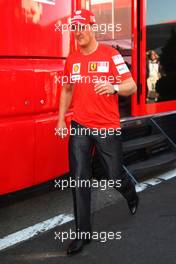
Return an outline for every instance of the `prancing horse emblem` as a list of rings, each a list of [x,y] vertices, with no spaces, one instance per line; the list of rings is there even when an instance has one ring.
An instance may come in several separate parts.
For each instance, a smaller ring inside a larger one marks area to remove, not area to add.
[[[89,70],[92,71],[96,71],[97,69],[97,63],[90,63],[90,67]]]

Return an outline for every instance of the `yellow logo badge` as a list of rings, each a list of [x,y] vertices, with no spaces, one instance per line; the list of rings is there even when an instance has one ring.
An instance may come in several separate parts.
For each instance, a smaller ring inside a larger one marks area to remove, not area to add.
[[[72,72],[73,74],[77,74],[80,73],[80,63],[75,63],[74,65],[73,63]]]
[[[78,64],[77,66],[76,64],[74,67],[74,72],[78,72],[79,68]]]

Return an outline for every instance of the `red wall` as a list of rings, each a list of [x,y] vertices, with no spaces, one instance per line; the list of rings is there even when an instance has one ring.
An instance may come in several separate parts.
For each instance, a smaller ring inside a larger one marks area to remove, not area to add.
[[[59,98],[61,87],[55,78],[62,74],[64,63],[64,57],[68,55],[69,49],[69,36],[68,32],[62,35],[60,31],[55,31],[55,25],[60,19],[64,24],[71,13],[71,1],[56,0],[54,5],[36,2],[32,0],[0,0],[0,63],[0,194],[4,194],[25,188],[46,181],[62,174],[68,171],[67,145],[68,139],[62,140],[55,136],[54,129],[56,125],[59,105]]]

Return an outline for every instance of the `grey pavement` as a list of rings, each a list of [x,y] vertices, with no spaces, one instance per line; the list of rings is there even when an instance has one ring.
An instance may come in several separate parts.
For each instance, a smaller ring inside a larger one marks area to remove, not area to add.
[[[65,251],[70,241],[68,240],[63,243],[58,239],[54,239],[55,235],[54,232],[64,232],[70,229],[74,230],[74,223],[73,221],[53,229],[40,235],[4,251],[0,252],[0,263],[5,264],[16,263],[20,264],[27,263],[35,264],[56,263],[78,263],[98,263],[143,264],[176,264],[176,208],[175,204],[176,198],[176,177],[171,180],[165,181],[155,186],[151,187],[140,193],[140,204],[138,212],[135,216],[130,215],[125,200],[118,194],[116,199],[112,199],[116,194],[114,192],[102,194],[111,198],[108,203],[102,203],[100,207],[96,209],[92,215],[93,227],[93,231],[100,232],[104,231],[109,232],[122,232],[122,237],[120,240],[112,239],[104,243],[99,240],[93,240],[90,244],[85,246],[84,250],[75,256],[67,256]],[[110,200],[113,200],[112,204]]]

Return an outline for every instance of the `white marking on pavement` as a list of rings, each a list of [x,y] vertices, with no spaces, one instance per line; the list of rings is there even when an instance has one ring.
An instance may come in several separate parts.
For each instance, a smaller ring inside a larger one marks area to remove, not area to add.
[[[6,249],[23,241],[25,241],[39,234],[54,228],[54,227],[59,226],[65,223],[72,221],[74,218],[73,214],[63,214],[56,216],[47,220],[34,225],[14,233],[4,237],[4,238],[0,239],[0,250]],[[166,181],[172,178],[176,177],[176,169],[169,171],[160,175],[159,175],[155,178],[150,179],[136,185],[136,190],[137,192],[141,192],[148,188],[152,186],[154,186],[166,180]]]
[[[176,175],[176,169],[173,170],[169,172],[164,173],[157,178],[164,180],[168,180],[175,177]]]
[[[141,183],[145,184],[154,186],[162,182],[162,180],[157,178],[153,178],[155,179],[150,179]],[[175,175],[176,175],[176,174],[175,173]]]
[[[149,187],[147,184],[140,183],[136,185],[136,190],[137,192],[141,192],[145,190],[145,189]]]
[[[176,169],[171,169],[173,170],[168,171],[157,176],[155,178],[149,179],[145,181],[143,181],[143,182],[136,185],[136,190],[137,192],[141,192],[145,190],[145,189],[150,187],[153,186],[154,186],[164,181],[165,179],[166,181],[172,178],[176,177]]]
[[[71,214],[62,214],[57,216],[56,216],[47,220],[34,225],[26,228],[17,232],[16,232],[4,237],[5,238],[0,239],[0,250],[2,250],[14,245],[20,242],[25,241],[39,234],[49,230],[57,226],[61,225],[70,221],[73,220],[73,215]]]

